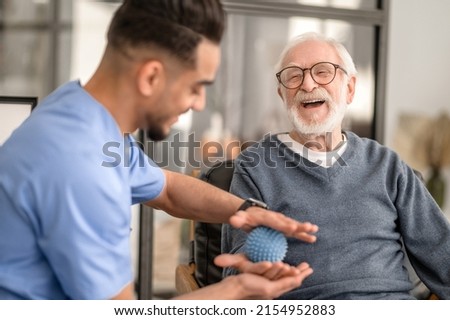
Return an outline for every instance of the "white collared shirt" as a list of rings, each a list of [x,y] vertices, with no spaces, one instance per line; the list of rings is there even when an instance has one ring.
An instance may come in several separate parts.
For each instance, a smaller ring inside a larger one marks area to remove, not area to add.
[[[342,134],[343,140],[343,144],[339,145],[337,150],[335,150],[328,152],[315,151],[308,148],[302,144],[292,139],[288,133],[277,134],[278,139],[286,145],[290,149],[294,152],[298,154],[311,162],[323,167],[328,168],[332,166],[342,155],[345,151],[347,147],[347,139],[345,135],[346,134]]]

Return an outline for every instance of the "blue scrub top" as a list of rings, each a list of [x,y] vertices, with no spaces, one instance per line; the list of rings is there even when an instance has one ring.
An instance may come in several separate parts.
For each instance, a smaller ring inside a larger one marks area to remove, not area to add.
[[[83,89],[77,80],[62,86],[46,98],[0,148],[0,299],[106,299],[114,296],[133,280],[130,249],[130,235],[131,205],[153,199],[159,195],[165,184],[163,171],[145,155],[131,136],[121,134],[117,124],[109,112]]]

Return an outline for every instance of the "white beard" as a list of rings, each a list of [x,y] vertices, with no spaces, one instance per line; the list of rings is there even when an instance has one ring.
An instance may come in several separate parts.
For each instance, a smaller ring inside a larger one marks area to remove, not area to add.
[[[290,104],[286,101],[285,106],[287,107],[288,117],[293,125],[295,130],[302,135],[315,136],[323,136],[328,132],[332,132],[341,125],[347,110],[346,95],[346,86],[344,83],[340,93],[340,101],[336,102],[332,100],[327,91],[323,88],[318,88],[309,94],[299,91]],[[299,116],[297,109],[300,104],[300,101],[309,100],[313,100],[315,99],[323,99],[329,108],[329,112],[325,119],[321,122],[317,119],[312,119],[312,121],[307,122]]]

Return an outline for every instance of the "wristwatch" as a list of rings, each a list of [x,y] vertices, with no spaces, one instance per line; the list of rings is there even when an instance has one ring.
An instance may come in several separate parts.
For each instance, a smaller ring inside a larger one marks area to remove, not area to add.
[[[263,202],[252,198],[249,198],[244,201],[244,203],[238,208],[238,212],[240,210],[245,210],[253,206],[259,207],[267,210],[268,209],[268,205],[267,204]]]

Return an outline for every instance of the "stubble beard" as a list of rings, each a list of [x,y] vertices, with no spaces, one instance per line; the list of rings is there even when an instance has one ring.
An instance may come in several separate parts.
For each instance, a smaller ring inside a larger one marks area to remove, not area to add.
[[[153,126],[147,129],[147,136],[150,140],[155,141],[159,141],[164,140],[167,136],[168,135],[164,133],[162,129],[154,126]]]
[[[148,116],[144,119],[146,120],[145,125],[145,129],[147,136],[150,140],[155,141],[155,142],[163,140],[168,137],[168,133],[164,130],[164,126],[161,124],[164,123],[163,119],[156,119],[153,117]]]

